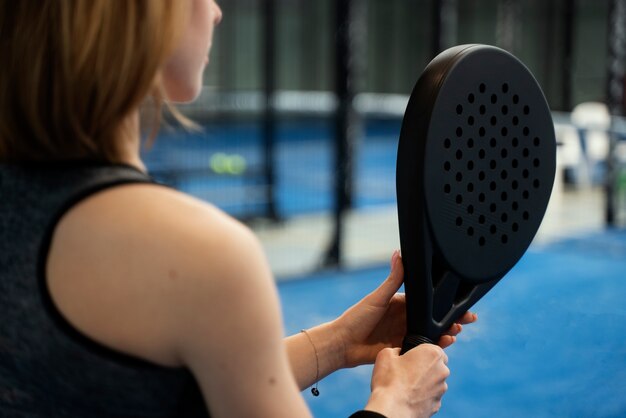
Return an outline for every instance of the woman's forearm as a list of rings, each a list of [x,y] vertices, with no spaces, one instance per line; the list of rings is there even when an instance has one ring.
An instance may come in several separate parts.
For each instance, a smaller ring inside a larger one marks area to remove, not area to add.
[[[345,366],[345,357],[342,339],[332,321],[306,330],[306,333],[301,332],[284,339],[286,349],[293,373],[297,383],[301,390],[310,386],[324,377]]]

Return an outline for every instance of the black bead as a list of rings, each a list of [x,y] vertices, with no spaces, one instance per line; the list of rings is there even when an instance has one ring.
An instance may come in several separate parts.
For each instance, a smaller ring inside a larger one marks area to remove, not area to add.
[[[315,388],[315,387],[311,389],[311,394],[312,392],[313,396],[319,396],[319,392],[317,388]]]

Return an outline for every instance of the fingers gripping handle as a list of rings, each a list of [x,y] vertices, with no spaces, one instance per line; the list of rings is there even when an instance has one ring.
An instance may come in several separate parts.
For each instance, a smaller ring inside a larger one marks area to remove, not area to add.
[[[419,335],[407,335],[403,340],[402,348],[401,351],[401,355],[404,354],[411,349],[419,345],[424,344],[434,344],[434,342],[427,338]]]

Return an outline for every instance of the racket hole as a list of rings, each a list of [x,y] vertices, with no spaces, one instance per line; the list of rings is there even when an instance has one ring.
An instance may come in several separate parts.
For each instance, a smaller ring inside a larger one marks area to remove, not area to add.
[[[480,94],[481,93],[485,93],[486,89],[486,85],[483,83],[481,83],[479,87]]]
[[[484,137],[486,132],[484,127],[480,127],[479,132],[480,137]]]
[[[474,94],[471,93],[469,94],[467,99],[469,103],[474,103],[475,99],[475,98]]]
[[[513,159],[511,163],[513,168],[517,168],[519,164],[517,159]]]
[[[463,154],[462,150],[457,150],[456,154],[456,158],[457,160],[461,160],[463,158]]]
[[[444,146],[447,150],[448,149],[451,147],[451,140],[449,138],[445,138],[444,142]]]
[[[474,146],[474,140],[471,138],[469,138],[467,142],[468,148],[473,148]]]
[[[470,226],[467,230],[467,234],[470,236],[473,236],[474,235],[474,231],[473,227]]]
[[[540,166],[540,160],[537,158],[536,157],[533,161],[533,165],[536,169],[537,168]]]
[[[456,225],[460,227],[463,223],[463,219],[461,217],[457,217],[456,220]]]
[[[524,127],[523,130],[523,132],[524,136],[528,136],[529,134],[529,129],[528,127]]]
[[[451,167],[451,163],[447,161],[444,164],[444,170],[446,171],[450,171]]]
[[[458,106],[457,104],[456,111],[459,116],[460,115],[463,113],[463,107],[460,103]]]
[[[513,233],[514,232],[518,232],[519,228],[519,225],[517,223],[513,223],[512,226]]]
[[[501,217],[501,221],[504,223],[508,221],[508,217],[507,213],[502,213]]]
[[[483,115],[486,113],[486,109],[485,105],[481,105],[479,108],[479,112],[482,116]]]
[[[537,137],[535,137],[533,141],[534,146],[538,147],[540,144],[540,139]]]
[[[501,152],[501,156],[502,158],[506,158],[508,156],[508,152],[507,149],[502,149]]]
[[[536,190],[537,189],[540,187],[540,183],[539,179],[535,179],[533,182],[533,186]]]
[[[527,200],[529,197],[529,192],[526,190],[524,190],[523,193],[523,198]]]
[[[502,92],[504,93],[508,93],[509,89],[509,87],[508,83],[504,83],[502,86]]]
[[[530,153],[528,148],[524,148],[523,151],[523,156],[527,158],[528,157]]]
[[[484,193],[480,193],[479,198],[479,202],[484,203],[486,198],[485,194]]]
[[[471,161],[468,161],[467,165],[467,169],[471,171],[472,170],[474,169],[474,165],[473,161],[469,160]]]
[[[456,175],[456,180],[457,182],[461,182],[463,178],[461,171],[460,173],[459,171]]]
[[[480,159],[484,159],[486,155],[484,148],[483,150],[482,148],[479,152],[479,157]]]
[[[491,103],[494,104],[497,102],[497,95],[493,94],[491,96]]]
[[[484,237],[481,236],[479,239],[479,244],[481,247],[485,245],[486,241]]]
[[[492,116],[490,122],[492,126],[495,126],[497,123],[497,118],[494,116]]]
[[[513,147],[518,147],[519,143],[519,141],[517,137],[515,137],[512,139],[512,143]]]
[[[449,194],[451,191],[451,185],[449,184],[445,184],[444,187],[444,193]]]
[[[495,225],[491,225],[490,229],[490,233],[492,234],[496,234],[497,230],[497,227]]]
[[[462,204],[463,200],[462,195],[461,196],[460,194],[456,196],[456,203],[458,204]]]
[[[513,190],[517,190],[519,186],[519,184],[517,180],[514,180],[512,183],[512,188]]]
[[[480,171],[479,174],[479,180],[481,181],[485,180],[485,175],[484,171]]]
[[[508,113],[508,106],[504,105],[501,107],[501,111],[503,115],[507,115]]]
[[[463,135],[463,131],[461,127],[457,127],[456,132],[457,137],[461,137]]]
[[[497,207],[495,203],[492,203],[490,206],[490,211],[491,213],[495,213],[497,209]]]
[[[512,120],[513,125],[516,126],[519,124],[519,118],[516,116],[514,116]]]
[[[508,176],[508,172],[506,170],[502,170],[501,173],[501,179],[505,181]]]
[[[496,161],[495,160],[491,160],[490,163],[490,168],[493,169],[491,170],[496,169],[497,165]]]
[[[479,222],[480,224],[484,224],[486,219],[485,220],[485,216],[484,215],[480,215],[479,218]]]
[[[469,116],[468,119],[468,121],[467,121],[470,126],[473,126],[474,124],[474,118],[473,116]]]
[[[497,187],[497,186],[496,182],[492,181],[491,183],[490,181],[490,189],[491,191],[495,191]]]
[[[529,176],[529,171],[528,169],[524,169],[522,174],[524,179],[527,179]]]
[[[514,211],[517,211],[519,207],[519,205],[517,201],[515,201],[512,203],[512,207]]]
[[[467,188],[468,192],[472,193],[474,191],[474,187],[473,183],[468,183]]]
[[[501,241],[504,245],[505,244],[508,242],[508,236],[505,234],[501,236]]]
[[[501,195],[501,199],[503,202],[507,201],[508,197],[508,194],[506,192],[502,192]]]
[[[523,214],[523,218],[524,220],[528,220],[529,218],[529,213],[528,211],[524,211]]]
[[[508,129],[506,127],[502,127],[501,132],[502,136],[507,136],[508,134]]]
[[[468,205],[467,210],[468,214],[471,215],[474,213],[474,209],[473,205]]]
[[[517,95],[513,95],[512,100],[514,104],[518,104],[519,102],[519,96]]]
[[[491,138],[490,141],[490,145],[493,149],[494,148],[497,146],[497,142],[495,138]]]
[[[530,109],[528,105],[525,105],[523,109],[524,116],[525,115],[529,115],[530,111]]]

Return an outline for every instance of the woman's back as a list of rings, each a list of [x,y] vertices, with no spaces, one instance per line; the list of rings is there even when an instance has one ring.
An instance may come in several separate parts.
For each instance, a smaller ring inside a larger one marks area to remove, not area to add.
[[[46,276],[46,263],[50,241],[59,218],[81,200],[99,191],[121,184],[150,182],[150,178],[136,169],[121,165],[80,164],[51,164],[36,166],[0,165],[0,299],[0,409],[2,416],[39,417],[65,417],[90,416],[125,417],[206,416],[200,392],[190,373],[184,368],[164,367],[109,349],[87,337],[67,321],[57,308],[48,291]]]

